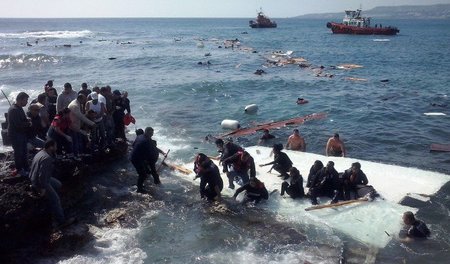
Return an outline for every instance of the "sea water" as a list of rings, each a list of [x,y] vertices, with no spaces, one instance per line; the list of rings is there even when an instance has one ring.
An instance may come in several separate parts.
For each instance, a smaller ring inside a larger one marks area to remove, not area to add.
[[[215,156],[215,146],[202,140],[207,134],[217,135],[223,132],[219,123],[224,119],[237,119],[244,126],[262,122],[287,119],[316,112],[327,112],[327,118],[308,122],[298,127],[305,138],[308,152],[323,154],[328,137],[338,131],[345,143],[350,157],[449,173],[450,161],[446,153],[429,153],[430,143],[448,143],[448,116],[425,116],[429,112],[448,113],[449,105],[448,91],[450,60],[449,20],[393,21],[379,21],[400,27],[400,35],[384,37],[390,41],[374,41],[374,36],[333,35],[325,26],[327,21],[313,20],[279,19],[277,29],[258,30],[248,28],[246,19],[0,19],[0,86],[11,102],[20,91],[26,91],[33,99],[41,92],[47,80],[53,79],[59,93],[64,83],[69,81],[76,91],[84,81],[91,87],[109,84],[112,88],[129,92],[133,114],[138,124],[129,126],[130,134],[137,128],[154,126],[157,143],[164,150],[170,149],[170,162],[189,162],[199,151]],[[436,243],[407,246],[394,242],[372,254],[360,243],[328,227],[319,228],[308,222],[288,224],[275,213],[257,208],[238,208],[235,216],[210,213],[208,207],[199,200],[197,186],[181,175],[170,176],[166,171],[162,178],[163,184],[157,200],[135,229],[101,230],[92,250],[81,251],[63,262],[74,263],[171,262],[175,263],[284,262],[336,263],[343,259],[385,262],[444,262],[449,259],[449,190],[444,188],[418,216],[430,225]],[[266,67],[265,59],[271,52],[293,50],[293,57],[303,57],[315,67],[324,66],[324,73],[332,74],[334,78],[316,77],[317,69],[302,69],[296,66]],[[253,49],[256,53],[236,47],[225,49],[222,41],[236,38],[246,47]],[[282,128],[271,132],[277,137],[276,142],[285,142],[292,128]],[[259,135],[251,135],[236,140],[243,146],[256,145]],[[360,69],[340,70],[329,67],[346,63],[362,65]],[[245,115],[244,106],[257,103],[260,109],[256,115]],[[0,101],[0,112],[7,112],[8,103],[3,97]],[[295,104],[298,96],[310,101],[304,105]],[[261,68],[267,73],[260,76],[252,73]],[[350,81],[347,77],[367,79],[367,81]],[[312,164],[294,164],[304,169]]]

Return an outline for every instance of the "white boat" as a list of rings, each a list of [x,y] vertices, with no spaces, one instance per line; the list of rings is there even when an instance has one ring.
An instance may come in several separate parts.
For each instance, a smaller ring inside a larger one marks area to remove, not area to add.
[[[417,169],[348,158],[336,157],[328,157],[316,154],[285,150],[288,155],[300,172],[306,182],[310,167],[317,160],[321,160],[325,165],[329,160],[334,161],[336,170],[342,172],[350,167],[352,163],[357,161],[361,163],[361,168],[367,176],[370,184],[375,188],[382,198],[378,198],[373,201],[337,207],[332,209],[328,208],[310,211],[304,210],[312,205],[308,199],[294,199],[281,197],[278,192],[272,194],[267,202],[259,205],[260,207],[275,213],[279,216],[280,221],[284,221],[299,224],[315,225],[325,228],[330,228],[335,232],[343,234],[374,248],[384,248],[399,231],[403,228],[402,215],[406,210],[415,212],[419,209],[406,206],[399,204],[407,196],[426,201],[430,198],[423,197],[435,194],[442,186],[450,180],[450,175]],[[282,181],[276,173],[267,173],[271,166],[261,167],[257,165],[270,162],[274,158],[270,156],[271,148],[258,146],[253,146],[245,149],[252,155],[256,164],[257,176],[265,185],[269,192],[280,188]],[[224,184],[223,197],[231,197],[235,191],[227,188],[228,179],[222,173]],[[321,199],[320,204],[328,203],[330,199]],[[193,166],[189,163],[188,168]]]

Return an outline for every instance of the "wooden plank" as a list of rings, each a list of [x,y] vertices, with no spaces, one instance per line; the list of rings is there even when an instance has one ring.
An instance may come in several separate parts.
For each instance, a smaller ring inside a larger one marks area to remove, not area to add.
[[[328,204],[318,205],[306,208],[305,207],[305,211],[309,211],[314,210],[325,208],[332,208],[341,206],[355,203],[366,202],[370,200],[367,198],[362,198],[360,199],[344,201],[332,204]]]
[[[430,152],[434,151],[437,152],[450,152],[450,144],[438,144],[434,143],[432,144],[431,144],[430,148]]]
[[[194,172],[182,166],[171,164],[164,162],[161,164],[171,169],[182,173],[188,175],[193,173]]]

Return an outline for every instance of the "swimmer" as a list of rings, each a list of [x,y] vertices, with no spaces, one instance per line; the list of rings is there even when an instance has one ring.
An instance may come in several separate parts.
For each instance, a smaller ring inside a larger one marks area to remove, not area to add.
[[[424,222],[415,218],[414,214],[410,211],[408,211],[404,213],[402,218],[405,225],[410,227],[407,232],[406,236],[408,236],[400,241],[404,242],[410,242],[411,240],[418,239],[425,239],[430,236],[430,231]]]
[[[329,139],[326,145],[326,155],[329,156],[333,156],[340,157],[338,156],[344,157],[346,156],[346,152],[344,143],[341,141],[338,133],[335,133],[333,137],[329,138]]]
[[[300,136],[299,131],[298,129],[294,129],[293,132],[293,134],[291,136],[290,135],[286,144],[286,149],[293,150],[302,151],[303,153],[306,149],[306,144],[303,138],[303,137]]]

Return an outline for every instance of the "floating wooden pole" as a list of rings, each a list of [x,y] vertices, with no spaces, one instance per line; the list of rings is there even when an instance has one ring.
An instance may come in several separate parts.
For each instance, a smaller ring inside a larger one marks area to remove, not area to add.
[[[363,198],[359,199],[351,200],[339,202],[332,204],[328,204],[318,205],[306,208],[305,207],[305,211],[309,211],[314,210],[325,208],[332,208],[341,206],[354,203],[365,202],[370,200],[367,198]]]

